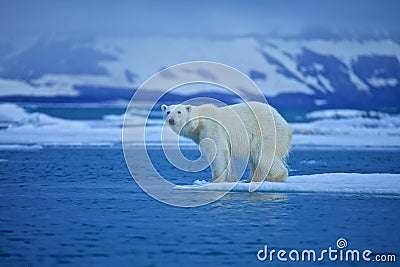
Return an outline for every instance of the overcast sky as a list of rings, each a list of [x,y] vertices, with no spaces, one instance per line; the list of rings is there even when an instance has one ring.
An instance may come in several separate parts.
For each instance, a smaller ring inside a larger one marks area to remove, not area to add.
[[[11,34],[83,34],[106,35],[114,34],[127,35],[207,36],[225,36],[255,34],[264,34],[293,35],[309,29],[332,30],[338,32],[342,31],[381,32],[398,32],[400,23],[400,0],[309,0],[253,1],[249,0],[239,1],[230,0],[216,1],[145,1],[69,0],[50,0],[46,1],[36,0],[0,0],[0,34],[4,35]]]

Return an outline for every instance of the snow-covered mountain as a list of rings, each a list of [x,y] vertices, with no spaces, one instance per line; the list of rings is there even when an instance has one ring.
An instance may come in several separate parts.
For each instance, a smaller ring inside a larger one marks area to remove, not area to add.
[[[40,39],[27,42],[3,41],[0,45],[0,101],[5,102],[15,101],[28,102],[98,102],[124,100],[129,100],[137,87],[153,74],[166,67],[183,62],[199,60],[220,62],[236,68],[249,76],[262,89],[268,101],[278,107],[291,107],[312,109],[323,108],[396,109],[400,107],[400,43],[390,38],[353,39],[329,38],[322,39],[312,38],[272,38],[248,36],[242,37],[213,39],[201,38],[140,37],[72,39],[74,38]],[[173,91],[163,101],[178,102],[191,97],[212,95],[229,103],[237,100],[220,88],[208,86],[203,90],[191,89]],[[148,98],[152,97],[150,92]]]

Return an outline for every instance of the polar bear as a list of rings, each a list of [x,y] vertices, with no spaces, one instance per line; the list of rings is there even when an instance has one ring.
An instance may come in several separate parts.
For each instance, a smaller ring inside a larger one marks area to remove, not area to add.
[[[166,122],[172,129],[177,134],[191,139],[199,145],[201,150],[207,157],[211,165],[213,182],[233,182],[237,180],[232,174],[232,157],[238,157],[247,158],[251,168],[251,177],[248,181],[258,182],[265,181],[284,182],[288,174],[287,166],[285,161],[290,149],[292,130],[290,126],[280,114],[272,106],[259,102],[248,102],[229,106],[219,107],[210,104],[195,106],[182,104],[169,106],[165,104],[161,106]]]

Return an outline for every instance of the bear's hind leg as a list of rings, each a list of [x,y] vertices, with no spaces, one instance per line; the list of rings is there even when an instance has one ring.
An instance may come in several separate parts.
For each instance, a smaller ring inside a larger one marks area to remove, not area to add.
[[[267,179],[268,171],[269,170],[268,162],[261,161],[257,159],[257,160],[250,158],[251,176],[251,178],[245,182],[261,182]]]
[[[285,182],[286,179],[288,175],[288,170],[283,160],[279,158],[275,157],[272,165],[271,169],[268,174],[267,180],[273,182]]]

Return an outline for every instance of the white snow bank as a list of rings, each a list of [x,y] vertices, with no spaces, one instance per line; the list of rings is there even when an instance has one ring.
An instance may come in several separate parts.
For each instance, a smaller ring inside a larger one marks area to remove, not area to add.
[[[360,118],[334,119],[329,119],[319,120],[307,123],[291,123],[293,130],[293,134],[320,134],[324,135],[331,134],[355,134],[359,133],[364,134],[371,134],[373,133],[399,135],[400,133],[400,116],[392,116],[382,119]]]
[[[270,182],[254,183],[246,183],[240,182],[235,185],[232,183],[210,183],[203,180],[196,180],[193,185],[180,185],[175,187],[176,189],[183,190],[218,191],[227,191],[234,185],[232,192],[249,192],[251,188],[259,187],[255,192],[278,193],[324,193],[347,194],[361,194],[384,195],[393,195],[400,196],[400,174],[390,174],[380,173],[370,174],[348,173],[325,173],[318,174],[295,176],[290,176],[285,183]]]
[[[55,118],[38,112],[30,113],[26,112],[23,108],[15,104],[11,103],[0,104],[0,123],[3,125],[7,125],[11,127],[14,127],[30,125],[36,127],[44,126],[46,125],[67,124],[72,123],[77,121],[71,121]]]
[[[306,123],[291,123],[293,130],[293,135],[292,144],[297,145],[317,145],[340,146],[400,146],[400,115],[391,115],[375,112],[368,112],[353,110],[325,110],[325,111],[310,113],[309,118],[324,118],[318,120]]]
[[[52,117],[38,112],[32,113],[28,113],[22,108],[15,104],[0,104],[0,124],[4,129],[0,129],[0,149],[10,149],[17,150],[35,148],[33,145],[99,145],[121,143],[121,127],[111,127],[101,121],[86,121],[68,120]]]
[[[2,144],[4,145],[0,145],[0,151],[9,150],[27,151],[33,151],[43,149],[43,146],[39,145],[11,145],[5,144],[7,145]]]
[[[103,120],[87,121],[69,120],[56,118],[40,113],[28,113],[22,108],[15,104],[0,104],[0,144],[76,145],[121,144],[122,140],[122,128],[124,115],[106,115]],[[400,115],[394,115],[382,116],[378,119],[367,117],[358,111],[350,111],[339,111],[321,112],[317,117],[322,119],[306,123],[292,123],[293,133],[292,145],[296,146],[369,147],[400,147]],[[159,119],[150,119],[146,121],[146,117],[134,110],[127,114],[130,120],[126,120],[128,129],[126,140],[133,144],[143,143],[144,138],[147,144],[161,145],[161,140],[165,143],[174,143],[179,139],[169,127],[165,127],[163,137],[161,139],[163,120]],[[181,139],[185,145],[196,145],[189,140]],[[336,119],[338,113],[346,118]],[[147,125],[145,135],[143,131],[143,125]]]
[[[389,114],[384,113],[375,111],[367,111],[351,109],[328,109],[326,110],[319,110],[307,113],[306,118],[311,120],[324,119],[331,119],[352,118],[373,118],[378,119],[385,118],[389,117]]]
[[[28,115],[28,113],[22,108],[15,104],[11,103],[2,103],[4,104],[0,104],[0,122],[16,123],[20,121],[20,120]]]

